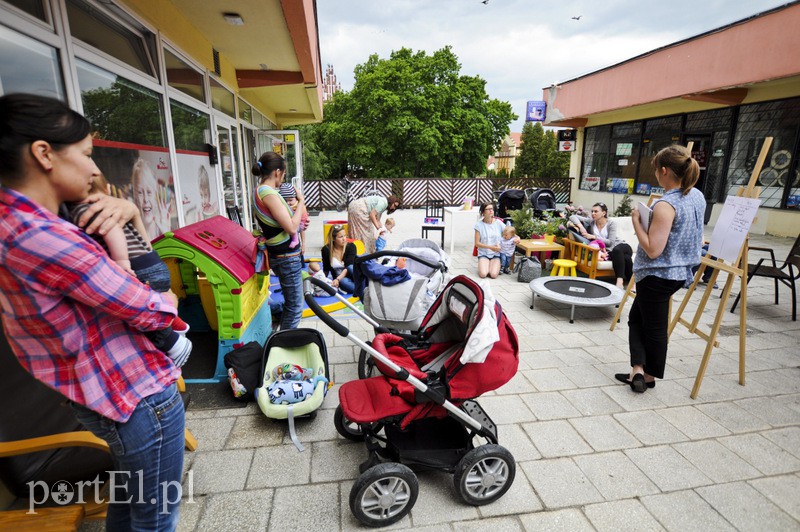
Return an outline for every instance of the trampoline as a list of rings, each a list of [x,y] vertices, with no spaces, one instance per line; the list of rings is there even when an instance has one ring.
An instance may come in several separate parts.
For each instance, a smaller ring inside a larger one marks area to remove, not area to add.
[[[571,305],[570,323],[574,323],[574,311],[576,306],[595,307],[616,305],[620,303],[624,290],[608,283],[591,279],[566,276],[557,276],[555,277],[540,277],[530,282],[530,287],[532,291],[532,300],[530,308],[534,308],[536,295],[557,302]]]

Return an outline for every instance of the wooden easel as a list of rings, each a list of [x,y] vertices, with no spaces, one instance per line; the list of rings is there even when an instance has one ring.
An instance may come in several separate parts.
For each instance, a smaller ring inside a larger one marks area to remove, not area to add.
[[[610,331],[613,331],[619,321],[627,299],[635,296],[635,281],[632,275],[625,292],[618,306],[617,310],[610,326]],[[650,194],[646,206],[651,207],[655,201],[661,198],[664,195],[659,193],[653,193],[655,194]],[[687,147],[690,153],[693,147],[694,141],[689,141]],[[671,308],[672,300],[670,299],[669,315],[671,316]]]
[[[696,400],[713,348],[720,345],[716,340],[728,300],[733,287],[735,276],[740,278],[741,300],[739,330],[739,385],[745,385],[746,327],[747,305],[748,238],[746,236],[737,258],[733,263],[727,265],[723,259],[714,260],[706,256],[701,258],[701,264],[683,300],[671,322],[668,331],[669,336],[678,323],[686,326],[689,332],[695,334],[707,342],[703,356],[690,397]],[[698,324],[710,297],[720,271],[728,273],[714,321],[709,332],[698,330]],[[737,192],[737,197],[758,198],[762,190],[755,185],[774,137],[766,137],[746,189],[740,186]],[[703,275],[706,267],[714,270],[696,310],[693,320],[690,322],[682,318],[682,314]]]

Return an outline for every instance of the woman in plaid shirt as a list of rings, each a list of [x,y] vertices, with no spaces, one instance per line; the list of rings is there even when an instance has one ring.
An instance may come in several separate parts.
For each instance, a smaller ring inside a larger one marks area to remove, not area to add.
[[[184,410],[175,382],[180,374],[171,361],[149,341],[143,333],[168,327],[177,313],[175,294],[155,292],[118,267],[88,235],[57,215],[63,202],[85,200],[93,179],[101,173],[91,158],[92,144],[89,121],[56,99],[14,93],[0,98],[0,299],[5,334],[19,362],[31,375],[70,399],[78,419],[97,436],[107,441],[115,464],[117,489],[111,496],[106,523],[108,530],[174,530],[177,524],[183,457]],[[105,211],[89,230],[103,230],[126,216],[119,208]]]

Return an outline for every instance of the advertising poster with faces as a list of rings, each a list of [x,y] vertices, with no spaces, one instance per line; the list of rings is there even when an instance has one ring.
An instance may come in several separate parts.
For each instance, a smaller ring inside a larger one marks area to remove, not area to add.
[[[219,215],[221,211],[219,202],[221,198],[214,168],[210,166],[208,153],[204,152],[185,150],[178,150],[176,158],[181,194],[180,203],[186,225],[194,223]]]
[[[141,214],[144,225],[151,240],[164,233],[178,228],[177,206],[173,178],[167,149],[163,148],[95,139],[93,143],[93,158],[110,185],[110,195],[129,200],[136,204]]]

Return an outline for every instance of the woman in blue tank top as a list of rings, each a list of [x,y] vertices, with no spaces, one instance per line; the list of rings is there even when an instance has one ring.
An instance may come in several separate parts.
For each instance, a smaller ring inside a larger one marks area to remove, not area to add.
[[[659,151],[652,160],[657,180],[666,192],[654,205],[649,230],[645,231],[641,224],[638,213],[634,211],[632,218],[639,245],[633,269],[636,285],[636,296],[629,315],[629,344],[632,369],[629,374],[616,374],[615,378],[630,385],[634,391],[640,393],[655,386],[655,378],[663,378],[667,352],[669,305],[670,297],[692,278],[692,267],[700,263],[700,254],[703,238],[703,221],[706,204],[703,194],[694,187],[699,175],[699,167],[686,147],[673,145]]]

